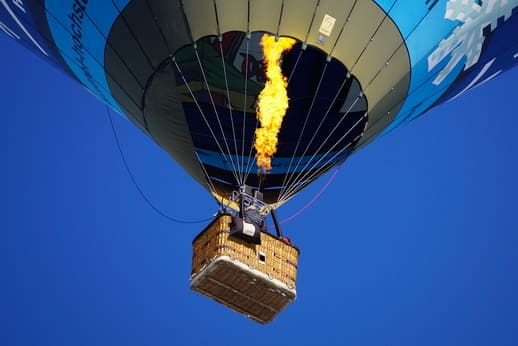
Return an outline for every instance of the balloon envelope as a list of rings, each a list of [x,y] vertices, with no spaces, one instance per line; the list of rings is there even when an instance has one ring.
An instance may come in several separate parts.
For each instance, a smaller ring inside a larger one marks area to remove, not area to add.
[[[261,190],[267,203],[280,205],[319,177],[378,136],[412,120],[444,101],[457,97],[516,65],[518,56],[518,0],[503,1],[405,0],[326,1],[274,0],[191,0],[177,1],[155,0],[55,0],[0,2],[0,29],[74,78],[105,103],[131,121],[160,145],[195,179],[218,198],[226,197],[239,186],[245,184]],[[264,33],[294,38],[297,43],[282,59],[282,71],[288,79],[289,106],[280,131],[278,147],[268,174],[259,174],[255,164],[254,133],[257,126],[256,112],[257,98],[266,81],[259,40]]]

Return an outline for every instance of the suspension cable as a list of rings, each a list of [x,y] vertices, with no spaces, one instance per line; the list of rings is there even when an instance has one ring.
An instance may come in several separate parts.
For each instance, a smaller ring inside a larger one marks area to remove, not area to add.
[[[282,187],[280,193],[281,195],[283,191],[287,186],[291,179],[291,177],[289,173],[296,156],[297,152],[307,125],[309,119],[315,103],[323,80],[329,64],[329,62],[327,59],[320,76],[320,78],[313,96],[312,100],[305,117],[304,123],[298,137],[296,145],[285,175],[283,180]],[[300,162],[300,157],[299,159],[298,165]],[[303,154],[301,157],[305,155]],[[290,178],[287,177],[290,176]]]
[[[254,143],[255,143],[256,135],[255,130],[254,132],[247,158],[247,162],[245,170],[244,182],[246,182],[247,181],[249,176],[252,171],[254,165],[255,159],[253,155]],[[256,129],[257,128],[259,124],[259,120],[257,116],[255,116],[255,122],[254,129]],[[248,41],[251,39],[247,39],[247,60],[248,58],[249,50],[249,43]],[[249,81],[247,80],[244,82],[246,83]],[[243,133],[244,135],[244,131],[243,129]]]
[[[362,134],[359,135],[351,141],[344,147],[341,149],[324,163],[320,167],[317,171],[312,174],[311,171],[327,156],[332,153],[332,150],[360,123],[366,116],[365,115],[361,118],[338,140],[328,152],[321,157],[312,167],[312,168],[306,171],[301,171],[305,174],[299,179],[298,177],[297,183],[291,185],[289,189],[286,190],[284,195],[282,199],[286,200],[293,196],[292,190],[297,188],[297,185],[304,180],[310,175],[310,177],[306,180],[311,180],[318,174],[319,170],[323,170],[327,165],[332,163],[334,159],[335,159],[352,145]],[[287,195],[290,197],[285,197]]]
[[[237,180],[242,184],[242,175],[239,163],[240,163],[238,156],[237,158],[238,152],[237,145],[237,141],[234,123],[233,118],[233,113],[229,89],[227,73],[226,68],[226,63],[224,58],[222,37],[220,33],[218,36],[219,49],[220,48],[221,61],[223,70],[226,89],[226,93],[231,126],[234,144],[234,151],[236,155],[237,169],[237,173],[241,181]],[[228,154],[231,155],[231,153]]]
[[[250,151],[247,158],[246,167],[245,164],[245,149],[246,123],[247,113],[246,113],[248,102],[247,103],[248,91],[248,84],[249,62],[249,53],[250,37],[249,39],[250,32],[247,32],[245,39],[246,41],[246,54],[244,58],[245,62],[245,71],[244,90],[243,115],[242,138],[242,167],[244,171],[243,174],[243,182],[245,185],[248,178],[249,172],[249,164],[251,160],[250,158],[252,155],[253,141],[250,146]],[[258,123],[256,117],[256,125],[253,127],[256,128]]]
[[[197,46],[195,43],[193,46],[197,61],[201,71],[207,93],[211,102],[212,107],[223,139],[228,155],[229,160],[232,166],[232,172],[237,182],[240,183],[239,178],[237,175],[237,171],[232,154],[229,148],[227,139],[226,139],[224,131],[215,102],[213,98],[203,66],[201,59],[198,52]],[[222,149],[222,154],[225,154],[223,150]]]
[[[303,153],[299,158],[296,164],[293,168],[291,175],[290,170],[292,167],[291,161],[286,174],[285,178],[289,176],[289,177],[285,183],[283,181],[283,187],[281,191],[280,196],[284,194],[287,189],[292,185],[296,183],[297,180],[300,175],[300,173],[295,177],[297,169],[301,163],[303,158],[306,154],[314,140],[316,135],[326,119],[333,105],[341,92],[342,89],[349,79],[347,75],[332,100],[327,110],[321,118],[318,126],[316,132],[315,130],[310,141],[307,145]],[[306,165],[313,160],[322,146],[314,152],[316,153],[310,157],[310,159]],[[292,161],[295,159],[296,151],[295,151],[292,157]],[[341,118],[340,122],[344,119],[347,114]],[[310,114],[308,112],[307,116],[308,118]],[[335,127],[332,132],[337,129]],[[315,96],[316,99],[316,93]],[[300,142],[300,136],[299,139]]]
[[[174,56],[172,59],[174,63],[176,68],[180,75],[183,81],[199,111],[216,144],[219,149],[220,153],[224,159],[224,161],[230,161],[226,157],[226,155],[217,137],[211,127],[202,108],[201,107],[184,75],[179,66]],[[234,170],[233,173],[235,178],[236,178]]]
[[[287,196],[285,197],[283,201],[287,201],[299,192],[306,186],[315,179],[316,179],[321,175],[325,173],[327,169],[331,167],[330,164],[340,155],[345,151],[350,148],[351,145],[363,135],[359,135],[343,148],[341,149],[334,155],[330,158],[328,160],[312,173],[309,171],[305,173],[310,174],[306,179],[304,176],[298,186],[293,186],[293,190],[289,192]],[[302,180],[306,180],[303,183]]]
[[[359,100],[360,96],[359,95],[353,103],[340,119],[338,122],[325,139],[315,151],[315,152],[306,163],[302,169],[298,173],[296,177],[288,184],[286,184],[284,191],[289,190],[291,186],[296,185],[299,178],[304,172],[311,162],[317,157],[317,153],[327,144],[332,135],[341,124],[347,117],[350,113],[351,109],[355,106],[356,102]],[[341,141],[345,139],[348,134],[358,125],[362,118],[360,118],[345,134],[325,153],[321,157],[313,166],[310,170],[314,168],[324,157],[331,153],[331,152]],[[297,164],[294,168],[293,175],[289,178],[292,178],[296,175],[295,170],[299,168],[299,164],[301,163],[302,159],[307,152],[309,146],[313,141],[316,133],[320,128],[323,122],[321,122],[306,149],[300,158]],[[330,107],[324,117],[324,118],[330,113]]]
[[[204,165],[201,160],[197,151],[195,150],[194,152],[200,166],[206,179],[207,183],[208,186],[212,194],[215,195],[217,192],[216,188]]]

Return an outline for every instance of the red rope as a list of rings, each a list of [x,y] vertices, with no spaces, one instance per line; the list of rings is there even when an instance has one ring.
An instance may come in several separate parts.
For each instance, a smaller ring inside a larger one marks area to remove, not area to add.
[[[327,188],[331,183],[333,181],[339,170],[339,166],[337,168],[331,176],[326,183],[316,195],[305,205],[298,211],[289,217],[281,221],[280,224],[283,224],[288,222],[292,220],[298,216],[306,209],[314,203]]]

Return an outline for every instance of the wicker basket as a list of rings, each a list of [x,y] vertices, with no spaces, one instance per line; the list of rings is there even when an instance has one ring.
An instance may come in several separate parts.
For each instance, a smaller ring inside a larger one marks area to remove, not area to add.
[[[295,247],[267,233],[261,233],[261,245],[250,244],[240,239],[229,236],[232,215],[222,213],[193,240],[193,255],[191,281],[191,288],[207,296],[260,323],[266,323],[274,319],[276,315],[297,297],[295,288],[299,250]]]

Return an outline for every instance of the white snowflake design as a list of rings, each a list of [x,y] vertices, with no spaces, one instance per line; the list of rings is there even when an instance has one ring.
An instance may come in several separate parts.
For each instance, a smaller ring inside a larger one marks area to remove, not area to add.
[[[483,30],[489,25],[492,32],[498,27],[498,19],[502,17],[504,21],[511,17],[513,8],[518,5],[518,0],[448,0],[446,7],[445,18],[453,21],[457,20],[463,23],[456,27],[448,38],[442,40],[435,51],[428,58],[428,70],[430,71],[447,56],[451,53],[451,57],[447,65],[442,69],[432,83],[438,86],[449,75],[462,59],[465,55],[466,59],[464,70],[465,70],[477,63],[479,59],[484,41],[484,37]]]

